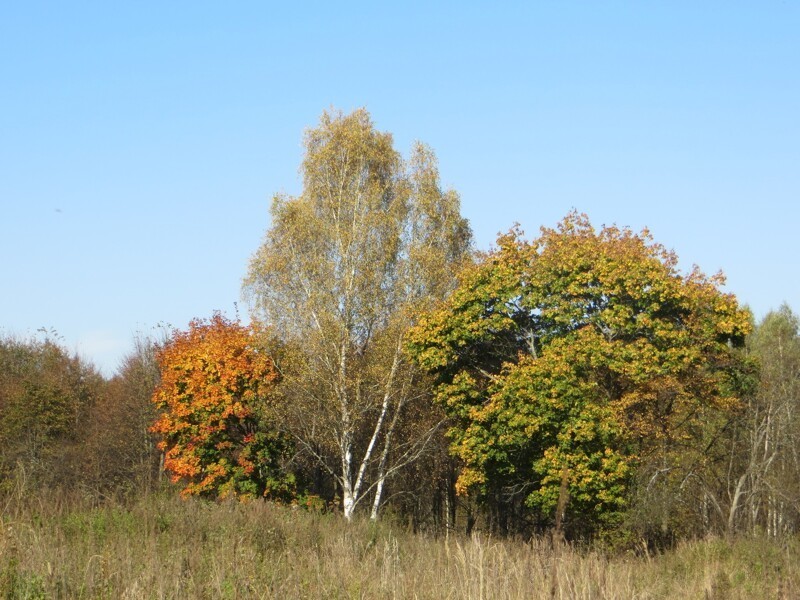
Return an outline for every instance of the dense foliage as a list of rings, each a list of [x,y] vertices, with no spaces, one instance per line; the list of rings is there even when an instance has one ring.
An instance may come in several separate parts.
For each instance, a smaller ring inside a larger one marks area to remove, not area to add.
[[[158,374],[152,355],[152,343],[145,339],[138,340],[136,350],[127,357],[116,375],[106,381],[91,364],[64,349],[52,336],[42,338],[0,340],[0,492],[15,490],[21,486],[32,489],[80,489],[92,495],[127,493],[149,488],[156,483],[159,458],[152,435],[148,430],[155,418],[150,399]]]
[[[184,481],[183,495],[258,497],[288,499],[292,496],[294,477],[282,468],[282,462],[290,446],[283,435],[270,426],[271,406],[270,394],[278,376],[271,358],[254,347],[251,329],[216,314],[209,322],[197,320],[191,322],[188,331],[177,331],[157,355],[162,379],[154,394],[153,401],[162,412],[152,429],[164,437],[159,446],[165,452],[164,468],[172,473],[173,482]]]
[[[51,339],[26,341],[11,339],[0,340],[0,463],[0,489],[13,485],[16,476],[30,478],[41,484],[59,485],[74,475],[73,450],[85,436],[85,428],[92,409],[101,394],[102,378],[95,370],[67,352]]]
[[[638,468],[653,465],[669,472],[674,466],[674,454],[702,442],[717,413],[732,412],[742,406],[735,383],[737,356],[733,348],[742,344],[749,329],[749,314],[739,308],[734,297],[718,292],[719,278],[708,278],[696,270],[685,277],[678,273],[676,256],[651,241],[647,232],[637,235],[611,226],[596,232],[585,217],[574,213],[530,243],[523,240],[517,230],[499,238],[498,249],[465,273],[460,286],[442,308],[425,317],[410,335],[409,350],[421,365],[437,376],[436,397],[453,419],[452,448],[465,464],[457,484],[463,494],[473,490],[503,503],[522,498],[540,524],[551,523],[559,499],[569,492],[569,522],[578,530],[618,521],[629,500],[630,485]]]

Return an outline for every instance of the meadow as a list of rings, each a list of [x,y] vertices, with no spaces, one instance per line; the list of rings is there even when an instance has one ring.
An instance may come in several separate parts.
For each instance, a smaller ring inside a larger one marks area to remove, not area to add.
[[[127,501],[98,501],[55,493],[31,497],[13,493],[0,503],[0,597],[13,599],[34,598],[231,598],[490,599],[494,598],[623,599],[699,598],[706,599],[757,599],[796,598],[800,593],[800,544],[797,539],[769,540],[765,538],[707,539],[680,542],[674,549],[654,554],[643,550],[608,554],[597,549],[555,546],[547,539],[519,540],[494,538],[478,532],[469,537],[453,532],[438,535],[413,533],[390,517],[378,523],[357,519],[349,524],[338,514],[323,514],[264,502],[222,503],[181,499],[170,493],[152,493]]]

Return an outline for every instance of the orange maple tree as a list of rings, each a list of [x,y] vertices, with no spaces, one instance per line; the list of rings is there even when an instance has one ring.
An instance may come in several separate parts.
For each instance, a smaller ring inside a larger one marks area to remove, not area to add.
[[[211,320],[192,320],[187,331],[176,331],[158,353],[161,381],[154,393],[153,401],[162,412],[151,430],[164,436],[159,446],[164,453],[164,469],[172,473],[172,482],[185,482],[182,494],[224,498],[231,496],[242,498],[265,497],[288,501],[294,494],[294,477],[281,467],[291,449],[287,438],[275,429],[272,394],[278,375],[272,359],[253,345],[253,330],[216,313]]]

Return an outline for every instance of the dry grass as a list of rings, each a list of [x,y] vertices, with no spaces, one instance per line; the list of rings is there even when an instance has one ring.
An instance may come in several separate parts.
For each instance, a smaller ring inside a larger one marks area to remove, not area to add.
[[[116,504],[94,507],[85,502],[45,499],[8,502],[0,520],[0,596],[7,598],[445,598],[483,599],[498,598],[620,599],[691,598],[711,599],[792,598],[800,596],[800,545],[795,541],[779,543],[762,540],[740,540],[730,544],[717,539],[684,544],[674,551],[653,557],[620,556],[606,559],[601,553],[564,548],[556,553],[541,539],[530,543],[479,536],[432,539],[383,524],[357,522],[347,525],[338,516],[312,514],[262,503],[221,505],[154,495],[128,505]]]

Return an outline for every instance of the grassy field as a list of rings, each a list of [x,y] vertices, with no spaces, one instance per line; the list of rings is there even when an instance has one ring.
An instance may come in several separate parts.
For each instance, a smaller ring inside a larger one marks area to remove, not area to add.
[[[707,540],[682,544],[673,551],[653,556],[610,556],[566,547],[555,553],[542,539],[527,543],[482,536],[437,538],[409,533],[401,527],[360,521],[347,525],[338,516],[315,514],[258,502],[247,504],[215,504],[154,494],[131,503],[93,506],[87,501],[56,499],[13,499],[0,503],[0,597],[7,598],[450,598],[478,599],[501,598],[617,599],[634,598],[771,599],[800,597],[800,543],[796,540],[777,542],[759,539]]]

